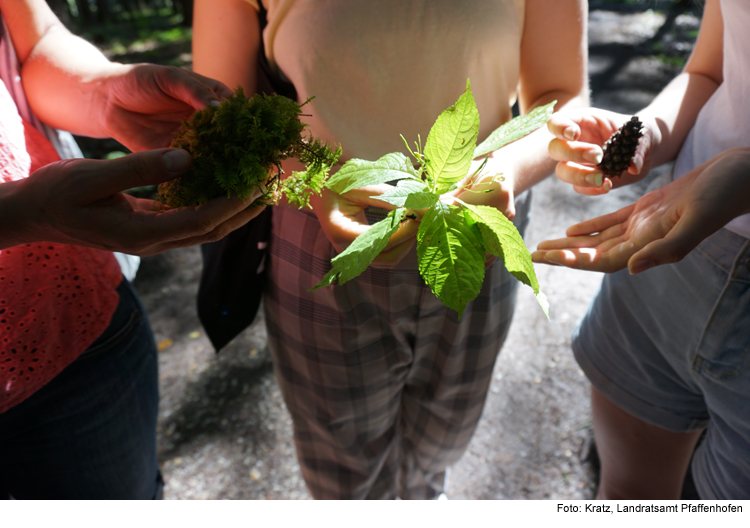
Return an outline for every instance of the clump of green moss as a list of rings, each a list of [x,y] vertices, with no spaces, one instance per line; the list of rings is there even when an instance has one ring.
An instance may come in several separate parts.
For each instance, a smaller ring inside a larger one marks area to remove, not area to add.
[[[167,207],[197,206],[219,196],[235,194],[246,200],[258,187],[265,193],[259,200],[265,204],[276,203],[283,194],[290,203],[298,207],[309,206],[310,195],[321,191],[330,169],[341,154],[340,146],[334,152],[322,140],[302,136],[306,125],[300,121],[301,105],[284,96],[259,94],[249,98],[245,97],[242,88],[238,87],[234,94],[216,106],[209,106],[195,113],[191,120],[186,121],[170,146],[188,151],[192,157],[192,163],[187,173],[180,178],[159,185],[158,200]],[[306,167],[306,171],[293,173],[283,180],[280,179],[281,161],[290,157],[297,157]]]

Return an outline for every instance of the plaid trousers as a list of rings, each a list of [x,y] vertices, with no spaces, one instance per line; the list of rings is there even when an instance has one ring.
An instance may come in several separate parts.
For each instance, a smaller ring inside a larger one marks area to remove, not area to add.
[[[487,271],[481,294],[466,307],[461,320],[432,294],[415,268],[407,264],[394,270],[367,269],[361,276],[344,284],[308,292],[327,272],[335,252],[312,213],[277,206],[274,211],[269,266],[269,283],[264,302],[269,344],[280,389],[293,421],[295,444],[304,479],[315,499],[430,499],[443,493],[446,469],[463,454],[480,418],[497,355],[510,325],[518,282],[496,261]],[[522,231],[528,220],[529,195],[517,202],[516,226]]]

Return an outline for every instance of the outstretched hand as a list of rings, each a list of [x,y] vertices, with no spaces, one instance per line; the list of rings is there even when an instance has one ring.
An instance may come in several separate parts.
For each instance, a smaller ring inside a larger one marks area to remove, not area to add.
[[[603,145],[631,116],[594,108],[554,113],[547,124],[549,130],[555,137],[549,144],[548,150],[551,158],[558,162],[555,171],[559,179],[572,185],[577,193],[588,195],[600,195],[609,192],[612,188],[629,184],[638,181],[647,175],[651,167],[651,151],[658,142],[661,134],[657,125],[650,120],[644,120],[643,136],[628,169],[614,180],[603,176],[602,171],[595,166],[602,161],[603,153]]]
[[[566,238],[542,242],[531,256],[534,262],[560,265],[589,271],[614,272],[627,267],[632,275],[656,266],[676,262],[682,259],[705,238],[717,231],[735,217],[750,212],[750,149],[732,149],[717,156],[675,181],[644,196],[635,203],[620,210],[570,227]]]
[[[142,64],[132,66],[123,66],[119,74],[110,76],[102,83],[99,96],[103,104],[101,109],[102,129],[134,152],[158,148],[168,147],[181,122],[209,104],[218,104],[219,100],[229,97],[232,92],[220,82],[181,68]]]
[[[8,204],[14,210],[7,212],[15,239],[0,239],[0,248],[30,242],[43,241],[79,245],[143,256],[151,255],[170,249],[219,240],[258,215],[264,208],[249,206],[258,196],[251,196],[247,202],[237,198],[217,198],[199,207],[174,210],[158,210],[158,204],[150,200],[136,198],[121,192],[131,188],[156,184],[181,176],[191,164],[187,152],[177,149],[163,149],[133,154],[113,160],[94,160],[80,159],[60,161],[44,166],[25,179],[2,184],[2,190],[13,194]]]
[[[324,189],[321,195],[311,197],[311,204],[325,234],[337,251],[342,252],[353,242],[355,238],[366,231],[370,226],[365,216],[365,208],[370,207],[392,210],[395,206],[373,198],[391,188],[387,183],[352,190],[342,195],[336,193],[329,189]],[[409,218],[403,221],[397,232],[392,235],[388,244],[371,264],[374,268],[393,269],[413,247],[419,226],[419,218]]]

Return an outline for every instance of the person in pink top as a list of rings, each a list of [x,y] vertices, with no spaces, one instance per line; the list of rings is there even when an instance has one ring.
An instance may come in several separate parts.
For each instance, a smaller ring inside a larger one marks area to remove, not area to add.
[[[158,399],[156,347],[142,307],[111,251],[147,255],[173,248],[217,240],[261,212],[239,199],[219,198],[197,209],[156,212],[153,201],[133,198],[121,192],[130,188],[159,183],[182,175],[191,162],[187,152],[166,148],[183,118],[231,93],[223,84],[185,70],[144,64],[128,66],[109,62],[97,49],[67,31],[43,0],[0,0],[0,225],[0,498],[57,499],[127,498],[147,499],[160,497],[161,487],[155,452],[155,430]],[[137,153],[112,161],[61,160],[53,142],[61,146],[55,128],[95,137],[112,136]]]

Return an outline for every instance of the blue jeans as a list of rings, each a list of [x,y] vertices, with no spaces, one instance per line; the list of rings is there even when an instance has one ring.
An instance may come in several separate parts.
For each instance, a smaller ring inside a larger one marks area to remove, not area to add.
[[[78,358],[49,383],[26,400],[0,415],[0,497],[23,499],[144,499],[161,498],[162,486],[156,458],[156,423],[158,402],[157,351],[144,309],[129,283],[124,278],[118,289],[120,301],[108,329]]]

